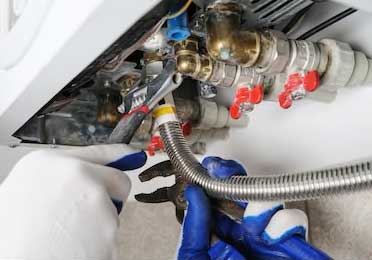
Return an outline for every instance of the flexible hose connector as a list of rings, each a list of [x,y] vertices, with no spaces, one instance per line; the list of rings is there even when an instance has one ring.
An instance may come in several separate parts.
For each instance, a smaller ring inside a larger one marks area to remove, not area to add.
[[[241,176],[237,176],[226,179],[215,179],[210,176],[193,155],[182,134],[179,123],[175,121],[171,121],[159,125],[160,134],[165,145],[165,149],[173,165],[183,176],[189,182],[199,185],[206,190],[207,193],[213,197],[238,201],[292,201],[312,199],[349,192],[353,192],[367,189],[372,187],[372,180],[371,161],[360,162],[343,166],[293,174],[285,174],[274,176],[257,177]]]

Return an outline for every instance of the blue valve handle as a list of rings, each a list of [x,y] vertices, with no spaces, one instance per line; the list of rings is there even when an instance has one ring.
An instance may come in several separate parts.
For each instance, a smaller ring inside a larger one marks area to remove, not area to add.
[[[186,10],[185,12],[184,12],[178,16],[167,20],[167,29],[166,33],[167,37],[169,40],[180,41],[187,39],[191,34],[188,23],[188,15]],[[174,9],[180,9],[178,8],[180,7],[176,8]]]
[[[188,26],[188,16],[186,12],[175,18],[169,19],[167,21],[167,36],[169,40],[180,41],[187,39],[191,34],[190,30]]]

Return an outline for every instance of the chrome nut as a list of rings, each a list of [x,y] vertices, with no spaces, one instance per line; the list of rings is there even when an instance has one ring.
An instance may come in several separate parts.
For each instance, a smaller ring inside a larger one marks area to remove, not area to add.
[[[217,88],[215,86],[207,84],[208,83],[201,82],[199,83],[200,89],[200,94],[202,98],[209,99],[214,98],[217,94]]]
[[[320,49],[314,43],[307,41],[298,41],[290,40],[291,48],[290,61],[287,66],[286,71],[288,73],[299,72],[303,71],[318,70],[320,62]]]
[[[238,86],[241,85],[253,86],[264,83],[263,82],[263,75],[258,73],[255,69],[251,68],[243,67],[245,68],[241,68],[241,71],[239,79],[237,83]]]
[[[266,66],[259,66],[256,71],[260,73],[271,74],[276,74],[280,73],[284,71],[289,61],[290,53],[290,44],[285,34],[281,32],[277,31],[268,31],[271,39],[271,52],[267,49],[261,49],[262,53],[266,53],[267,57],[263,58],[268,60]],[[265,48],[264,44],[261,48]]]

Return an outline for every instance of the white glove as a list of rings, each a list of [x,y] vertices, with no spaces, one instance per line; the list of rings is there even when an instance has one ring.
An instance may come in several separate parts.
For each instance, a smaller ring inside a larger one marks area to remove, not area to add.
[[[71,260],[75,259],[84,260],[107,260],[116,258],[117,236],[119,222],[118,217],[118,209],[114,206],[113,201],[119,202],[117,206],[126,201],[131,187],[129,177],[121,170],[131,170],[142,167],[146,161],[146,154],[142,152],[136,153],[125,145],[104,145],[64,151],[38,151],[30,153],[20,160],[0,187],[0,259],[23,260]]]

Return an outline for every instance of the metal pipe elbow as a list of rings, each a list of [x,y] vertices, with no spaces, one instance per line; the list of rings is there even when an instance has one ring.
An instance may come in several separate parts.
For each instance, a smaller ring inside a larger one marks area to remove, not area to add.
[[[208,6],[207,11],[206,25],[207,35],[206,44],[207,50],[212,59],[222,61],[230,64],[248,67],[254,66],[259,58],[261,50],[261,46],[260,33],[246,30],[241,30],[241,6],[235,3],[229,2],[227,3],[216,3]]]
[[[198,53],[199,49],[198,48],[198,43],[196,39],[190,38],[180,42],[178,42],[174,45],[176,57],[177,71],[182,74],[190,76],[195,79],[202,81],[207,81],[210,77],[212,73],[213,68],[213,64],[212,60],[208,57],[203,56]]]

